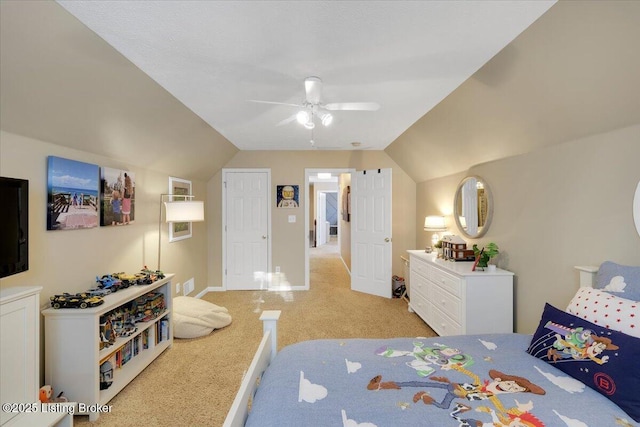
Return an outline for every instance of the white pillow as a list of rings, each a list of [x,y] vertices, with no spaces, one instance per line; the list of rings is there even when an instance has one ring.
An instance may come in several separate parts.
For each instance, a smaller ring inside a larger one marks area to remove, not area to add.
[[[569,304],[566,311],[593,323],[607,328],[625,333],[632,336],[640,338],[640,302],[618,297],[598,289],[594,289],[586,287],[581,287],[575,295]]]

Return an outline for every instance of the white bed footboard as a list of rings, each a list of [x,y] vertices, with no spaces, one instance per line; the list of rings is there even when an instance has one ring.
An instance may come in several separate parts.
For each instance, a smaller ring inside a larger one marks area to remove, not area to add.
[[[265,310],[260,317],[263,322],[263,329],[264,335],[248,369],[244,376],[239,390],[226,417],[223,427],[241,427],[245,424],[248,414],[248,410],[249,401],[253,396],[263,373],[269,365],[277,351],[277,322],[282,311],[276,310]]]

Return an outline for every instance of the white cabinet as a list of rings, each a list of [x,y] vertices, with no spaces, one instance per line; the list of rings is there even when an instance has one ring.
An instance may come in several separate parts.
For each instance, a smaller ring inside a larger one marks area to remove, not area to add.
[[[73,413],[75,409],[75,403],[59,404],[53,407],[39,402],[40,361],[39,354],[40,343],[39,324],[39,294],[42,288],[38,286],[5,288],[0,291],[0,400],[3,405],[0,414],[0,425],[4,427],[40,426],[71,427],[73,423]]]
[[[410,281],[411,285],[410,306],[439,336],[452,335],[490,333],[513,333],[513,273],[502,269],[497,269],[493,272],[483,271],[471,271],[473,262],[454,262],[437,259],[436,254],[428,254],[420,250],[408,251],[410,258]]]
[[[171,320],[172,301],[171,282],[172,275],[168,275],[164,278],[149,285],[139,285],[120,290],[104,297],[104,303],[96,307],[84,309],[77,308],[47,309],[42,312],[45,318],[45,382],[52,385],[56,390],[61,390],[70,401],[78,402],[78,412],[88,413],[91,421],[96,421],[101,410],[105,410],[108,402],[156,358],[173,343],[173,334]],[[133,301],[154,291],[158,292],[164,295],[165,310],[157,317],[146,322],[136,324],[137,331],[128,336],[117,338],[114,344],[100,350],[100,317],[117,308],[128,306]],[[117,350],[126,348],[130,351],[131,356],[124,365],[113,370],[113,380],[110,386],[104,390],[100,390],[100,364],[114,355]],[[160,336],[161,326],[165,327],[164,336]]]
[[[2,403],[31,403],[37,401],[39,388],[39,305],[39,293],[42,287],[14,287],[0,290],[0,336],[1,340],[0,355],[0,369],[2,376],[0,383],[0,395]],[[19,413],[1,410],[0,415],[0,425],[4,424]]]

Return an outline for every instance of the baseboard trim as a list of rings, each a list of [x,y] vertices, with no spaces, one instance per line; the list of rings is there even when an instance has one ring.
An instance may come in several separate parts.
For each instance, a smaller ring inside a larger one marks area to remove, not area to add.
[[[293,286],[280,289],[276,288],[270,289],[263,289],[266,291],[282,292],[285,291],[306,291],[309,289],[302,285],[300,286]],[[207,293],[212,292],[224,292],[228,291],[222,287],[216,287],[210,286],[198,294],[197,293],[196,298],[200,298]]]

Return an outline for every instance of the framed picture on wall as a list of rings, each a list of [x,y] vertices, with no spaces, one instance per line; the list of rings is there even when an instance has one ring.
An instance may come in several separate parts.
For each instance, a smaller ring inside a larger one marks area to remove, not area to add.
[[[135,174],[129,171],[106,167],[100,167],[100,226],[122,225],[126,225],[135,221]]]
[[[78,161],[52,156],[48,156],[47,182],[47,230],[63,230],[93,228],[98,226],[99,171],[99,166]]]
[[[277,188],[276,196],[277,208],[295,208],[299,207],[299,185],[278,185]]]
[[[350,186],[348,186],[343,190],[342,197],[342,215],[343,221],[348,222],[350,222],[351,206],[351,201]]]
[[[169,177],[169,201],[174,201],[187,200],[190,198],[180,197],[182,195],[192,195],[192,185],[191,181],[173,177]],[[192,237],[192,222],[169,222],[169,242],[173,242],[190,238]]]

